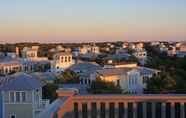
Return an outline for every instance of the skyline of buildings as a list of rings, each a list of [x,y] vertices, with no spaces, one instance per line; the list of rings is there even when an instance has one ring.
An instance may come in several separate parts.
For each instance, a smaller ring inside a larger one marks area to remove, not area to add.
[[[0,0],[0,118],[186,118],[186,14],[186,0],[32,0],[28,1],[24,0]]]
[[[32,44],[21,46],[16,45],[12,46],[13,50],[11,51],[5,49],[11,48],[9,46],[1,47],[0,66],[0,115],[4,118],[21,118],[25,117],[32,118],[97,118],[117,118],[115,117],[124,118],[151,118],[184,118],[186,113],[186,106],[185,91],[179,91],[180,88],[170,88],[176,84],[179,86],[180,82],[178,78],[182,79],[181,89],[185,90],[185,76],[180,74],[181,70],[185,75],[185,62],[181,62],[186,58],[186,44],[178,42],[177,43],[157,42],[146,43],[142,42],[135,43],[119,42],[111,43],[107,42],[107,43],[82,44],[69,46],[64,44],[48,45],[45,44],[41,45]],[[166,58],[170,61],[174,59],[182,65],[179,67],[179,76],[171,77],[168,72],[174,72],[172,64],[167,63],[171,69],[166,72],[162,67],[155,66],[147,66],[162,58]],[[143,50],[144,54],[139,53],[139,51]],[[159,86],[164,89],[157,90]],[[141,63],[141,59],[145,59],[143,63]],[[154,55],[159,57],[156,59],[158,57],[151,57]],[[23,108],[26,111],[23,113]],[[163,88],[165,86],[168,88]]]

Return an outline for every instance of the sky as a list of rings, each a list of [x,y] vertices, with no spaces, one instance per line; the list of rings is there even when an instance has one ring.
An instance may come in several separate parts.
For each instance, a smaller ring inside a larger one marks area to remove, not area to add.
[[[55,43],[62,42],[89,42],[98,41],[96,42],[105,41],[159,41],[163,40],[170,41],[182,41],[186,40],[186,0],[28,0],[0,0],[0,43],[30,42]]]

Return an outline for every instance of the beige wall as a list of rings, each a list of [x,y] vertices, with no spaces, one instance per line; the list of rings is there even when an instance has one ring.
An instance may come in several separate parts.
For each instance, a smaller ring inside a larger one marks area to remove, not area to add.
[[[33,104],[5,104],[5,118],[10,118],[11,113],[12,114],[15,114],[16,116],[16,118],[33,118],[32,105]]]
[[[40,108],[40,105],[38,101],[36,101],[36,98],[37,97],[32,97],[37,95],[39,95],[39,99],[37,99],[38,100],[40,101],[42,98],[42,92],[41,88],[38,92],[38,93],[35,91],[26,91],[26,102],[22,103],[21,102],[19,103],[10,103],[9,98],[9,91],[4,92],[3,97],[4,95],[4,99],[5,107],[4,105],[5,114],[5,118],[10,118],[11,113],[16,115],[16,118],[34,118],[35,112],[36,109]],[[35,102],[32,101],[34,100]]]

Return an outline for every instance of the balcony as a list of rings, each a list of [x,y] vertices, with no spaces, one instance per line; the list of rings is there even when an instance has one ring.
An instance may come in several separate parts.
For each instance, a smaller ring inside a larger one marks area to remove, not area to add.
[[[49,100],[47,99],[42,99],[40,102],[40,104],[36,104],[35,106],[36,112],[40,112],[46,108],[49,104]]]

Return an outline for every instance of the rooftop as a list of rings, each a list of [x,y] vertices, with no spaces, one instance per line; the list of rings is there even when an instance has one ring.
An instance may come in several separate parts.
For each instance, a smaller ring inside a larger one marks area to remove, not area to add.
[[[32,90],[41,88],[42,86],[41,82],[36,78],[27,74],[23,73],[16,73],[16,74],[9,76],[3,78],[0,83],[0,90],[8,91],[13,90],[17,91],[26,90]]]
[[[110,69],[105,69],[99,70],[96,72],[102,75],[102,76],[106,76],[119,75],[124,74],[132,70],[134,70],[134,68],[108,68]]]
[[[73,71],[77,71],[76,70],[80,71],[87,70],[85,71],[90,71],[94,70],[94,71],[98,69],[101,69],[101,66],[97,64],[87,63],[80,63],[78,64],[72,65],[69,69]]]

